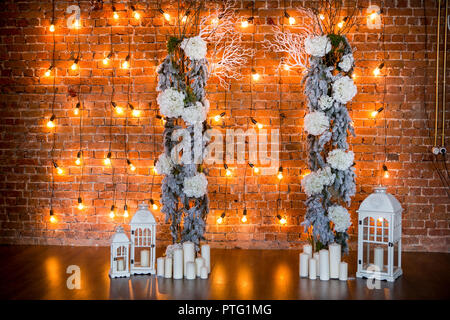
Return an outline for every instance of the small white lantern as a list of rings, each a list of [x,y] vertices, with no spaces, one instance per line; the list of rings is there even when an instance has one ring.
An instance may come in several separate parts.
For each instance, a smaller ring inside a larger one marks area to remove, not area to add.
[[[131,237],[131,274],[156,274],[155,265],[155,253],[156,231],[156,222],[154,217],[148,209],[148,205],[144,202],[139,205],[138,210],[130,221]]]
[[[362,202],[358,211],[358,246],[357,277],[374,278],[381,280],[385,280],[392,282],[402,274],[401,263],[401,250],[402,208],[398,200],[392,195],[386,192],[386,187],[379,187]]]
[[[130,242],[122,226],[119,226],[111,240],[111,259],[110,264],[111,266],[109,274],[110,278],[125,277],[130,277],[129,266],[129,252]]]

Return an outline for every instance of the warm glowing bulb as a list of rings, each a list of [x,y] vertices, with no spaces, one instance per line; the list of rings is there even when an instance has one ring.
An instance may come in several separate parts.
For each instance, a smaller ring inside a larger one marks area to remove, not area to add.
[[[109,216],[112,220],[115,216],[114,212],[115,211],[111,210]]]
[[[75,162],[77,164],[75,165],[80,165],[81,163],[81,159],[78,157]]]
[[[218,122],[219,122],[220,118],[220,115],[216,115],[214,118],[215,121]]]
[[[264,126],[260,123],[257,123],[257,127],[258,129],[262,129],[263,127]]]
[[[54,128],[55,127],[55,123],[51,120],[50,119],[47,123],[47,127],[50,128]]]
[[[111,159],[107,157],[107,158],[104,159],[104,164],[106,165],[110,165],[111,163]]]
[[[114,19],[116,19],[116,21],[119,17],[118,13],[116,12],[114,12],[113,15]]]
[[[129,167],[131,171],[135,171],[136,169],[136,167],[132,164],[130,164]]]
[[[128,69],[129,68],[129,64],[128,61],[125,60],[122,64],[122,68],[124,69]]]
[[[77,63],[74,62],[71,67],[72,70],[76,70],[77,68]]]
[[[187,20],[187,16],[183,16],[182,21],[184,24]]]
[[[246,223],[247,221],[247,216],[245,215],[243,215],[241,219],[242,224],[243,223]]]
[[[213,18],[211,22],[213,25],[217,25],[219,23],[219,19],[217,18]]]
[[[124,213],[124,217],[127,217],[125,218],[129,217],[129,215],[128,210],[125,210]]]
[[[53,216],[50,217],[50,222],[53,223],[57,222],[56,221],[56,218]]]
[[[283,68],[285,71],[289,71],[290,69],[289,65],[285,64],[284,63]]]
[[[357,77],[356,73],[353,73],[352,76],[353,79],[356,79]]]
[[[322,21],[323,20],[325,19],[325,16],[322,14],[320,14],[319,17]]]
[[[135,117],[139,117],[140,115],[140,111],[135,109],[132,111],[132,115]]]
[[[51,24],[49,30],[50,32],[54,32],[55,31],[55,27],[54,24]]]
[[[171,16],[170,15],[169,13],[165,13],[163,14],[165,19],[168,21],[170,21]]]
[[[289,24],[291,25],[295,24],[296,21],[294,17],[289,17]]]
[[[81,210],[85,209],[84,208],[84,207],[83,203],[79,203],[78,205],[78,209]]]
[[[287,221],[286,220],[283,216],[279,221],[279,223],[283,225],[286,224]]]
[[[374,69],[373,73],[375,76],[379,76],[380,72],[380,70],[378,67]]]
[[[62,170],[59,166],[58,168],[55,169],[57,169],[57,173],[60,175],[64,174],[63,173],[63,168]]]
[[[386,171],[384,173],[384,178],[389,178],[389,173],[390,172]]]
[[[280,171],[277,176],[280,181],[283,177],[283,175]]]
[[[231,170],[227,169],[226,170],[226,176],[231,176],[232,174]]]
[[[45,76],[48,77],[51,75],[51,71],[49,70],[48,69],[45,73]]]
[[[258,81],[260,77],[259,73],[253,73],[252,76],[253,80]]]
[[[158,210],[158,205],[154,203],[152,206],[153,210]]]
[[[158,174],[158,172],[155,166],[153,166],[152,170],[154,174]]]
[[[377,17],[377,13],[376,12],[372,12],[374,13],[370,14],[370,18],[371,20],[375,20]]]
[[[259,173],[259,168],[258,167],[254,167],[253,169],[254,173]]]
[[[247,20],[243,20],[241,23],[241,25],[243,28],[247,28],[249,24]]]
[[[115,110],[117,114],[123,114],[124,111],[122,107],[118,106],[114,108],[116,109]]]
[[[103,64],[106,65],[109,63],[109,59],[108,58],[104,58],[103,60]]]
[[[135,11],[134,14],[134,18],[136,19],[140,19],[140,15],[139,12]]]
[[[339,29],[343,28],[344,24],[344,22],[342,21],[337,24],[337,25]]]
[[[223,222],[223,218],[222,217],[218,217],[217,222],[218,224],[222,224]]]
[[[375,118],[378,114],[378,110],[377,112],[376,110],[372,112],[371,115],[371,116]]]
[[[78,115],[79,113],[79,108],[75,108],[74,111],[74,115]]]

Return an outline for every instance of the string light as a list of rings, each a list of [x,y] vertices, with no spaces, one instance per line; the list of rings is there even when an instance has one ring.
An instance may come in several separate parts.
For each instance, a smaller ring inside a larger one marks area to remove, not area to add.
[[[153,211],[154,210],[158,210],[158,206],[153,199],[150,199],[150,203],[151,203]]]
[[[264,126],[252,117],[251,119],[252,123],[256,125],[258,129],[262,129],[263,127]]]
[[[256,174],[260,172],[258,171],[260,171],[258,167],[254,166],[254,164],[250,163],[249,162],[249,166],[254,170],[252,171]]]
[[[215,116],[214,119],[216,122],[219,122],[221,118],[223,118],[226,114],[226,112],[222,112],[221,114]]]
[[[80,59],[76,58],[71,66],[72,71],[73,70],[76,70],[78,68],[78,64],[79,60]]]
[[[134,6],[131,6],[131,10],[133,11],[133,17],[138,20],[140,19],[140,15],[139,13]]]
[[[55,127],[55,123],[54,121],[56,117],[54,114],[50,117],[50,118],[46,125],[47,125],[48,128],[53,128]]]
[[[225,216],[225,212],[223,212],[217,219],[217,223],[220,224],[222,224],[224,220]]]
[[[111,103],[111,104],[113,107],[116,113],[120,115],[121,113],[122,115],[124,111],[122,107],[118,106],[113,100]]]
[[[246,223],[248,221],[247,216],[247,209],[244,209],[242,219],[241,217],[241,222],[244,223]]]
[[[114,20],[115,18],[116,20],[120,17],[119,16],[116,10],[115,6],[112,6]]]
[[[58,174],[58,175],[62,175],[64,172],[62,168],[58,166],[57,162],[53,160],[53,165],[55,168]]]
[[[124,206],[124,217],[127,218],[129,217],[128,208],[126,203]]]
[[[108,65],[111,58],[113,54],[111,51],[103,60],[103,64],[106,65]]]
[[[109,165],[111,165],[111,152],[108,152],[107,156],[104,160],[104,164],[108,166]]]
[[[79,19],[75,19],[74,26],[74,27],[78,29],[79,28],[81,24]]]
[[[219,19],[218,18],[214,18],[211,20],[211,24],[216,25],[219,23]]]
[[[283,169],[280,165],[277,177],[279,180],[283,179],[283,174],[282,173]]]
[[[288,20],[290,25],[296,24],[295,23],[296,21],[294,17],[290,16],[288,12],[286,10],[285,12],[285,16]]]
[[[289,71],[290,70],[290,66],[287,64],[283,64],[283,68],[285,71]]]
[[[55,24],[54,26],[53,21],[49,28],[50,33],[51,32],[54,32],[55,30]]]
[[[128,105],[131,111],[132,111],[132,115],[135,117],[139,117],[140,115],[140,110],[135,109],[133,105],[130,103],[128,103]]]
[[[80,151],[78,151],[77,156],[76,162],[75,160],[76,165],[80,165],[81,163],[82,152]]]
[[[126,57],[124,62],[122,64],[122,68],[124,69],[128,69],[129,67],[129,61],[130,57],[128,54],[127,57]]]
[[[50,76],[52,71],[54,68],[54,66],[52,65],[46,70],[45,75],[47,77],[49,77]]]
[[[80,103],[79,101],[76,105],[75,109],[74,110],[74,115],[78,115],[80,111]]]
[[[384,110],[384,107],[380,107],[380,108],[372,112],[371,115],[374,119],[378,114]]]
[[[157,10],[164,16],[164,17],[166,21],[170,21],[171,17],[169,13],[164,12],[164,10],[160,8],[160,9]]]
[[[286,218],[281,216],[282,215],[277,215],[277,217],[279,221],[279,222],[281,225],[285,225],[287,222]]]
[[[324,20],[325,18],[326,17],[322,14],[319,14],[319,18],[320,20]]]
[[[241,27],[246,28],[247,28],[249,24],[248,20],[243,20],[241,23]]]
[[[375,76],[379,76],[381,72],[381,71],[384,67],[384,62],[382,62],[379,66],[374,69],[373,73]]]
[[[258,74],[255,69],[252,69],[252,77],[254,81],[258,81],[260,78],[259,72]]]
[[[129,167],[130,170],[134,172],[136,169],[136,168],[129,159],[127,159],[127,163]]]
[[[384,178],[389,178],[389,173],[388,168],[385,163],[384,165],[383,163],[383,168],[384,176],[383,174]]]
[[[112,220],[115,216],[115,206],[113,205],[112,204],[109,216]]]
[[[55,219],[53,209],[50,209],[50,221],[51,223],[55,223],[56,221],[56,217]]]
[[[227,164],[226,163],[224,164],[225,174],[227,176],[231,176],[232,174],[232,173]]]
[[[337,24],[337,25],[339,29],[343,28],[344,22],[345,21],[342,21]]]
[[[82,203],[82,198],[80,197],[78,197],[78,208],[79,210],[83,210],[84,208],[83,201]]]

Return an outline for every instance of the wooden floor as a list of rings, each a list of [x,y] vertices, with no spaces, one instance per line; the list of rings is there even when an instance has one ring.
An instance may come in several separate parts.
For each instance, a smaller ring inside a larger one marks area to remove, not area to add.
[[[212,250],[212,271],[208,280],[177,280],[156,278],[155,276],[134,276],[128,279],[116,279],[112,280],[108,277],[109,265],[109,248],[40,246],[0,246],[0,273],[2,277],[0,284],[0,299],[186,299],[360,299],[450,299],[450,254],[440,253],[403,253],[403,267],[404,275],[394,283],[381,282],[381,289],[369,290],[365,279],[355,279],[355,252],[344,258],[349,264],[349,272],[350,280],[343,282],[336,280],[326,281],[303,279],[298,276],[298,251],[274,250]],[[69,265],[78,265],[81,271],[81,290],[68,290],[66,282],[69,275],[65,271]]]

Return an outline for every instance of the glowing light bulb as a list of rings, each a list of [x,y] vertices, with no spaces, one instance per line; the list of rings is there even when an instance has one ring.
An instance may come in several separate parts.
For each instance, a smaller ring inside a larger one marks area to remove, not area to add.
[[[282,172],[279,172],[277,176],[277,177],[280,181],[283,177],[283,176]]]
[[[135,19],[139,20],[140,19],[140,15],[139,12],[135,11],[134,10],[134,14],[133,14]]]
[[[166,21],[170,21],[171,17],[169,13],[164,13],[163,15]]]
[[[243,28],[247,28],[249,24],[248,20],[243,20],[241,23],[241,25]]]
[[[115,212],[114,214],[115,208],[114,204],[113,206],[112,204],[109,216],[112,220],[115,216]]]
[[[222,224],[223,222],[223,218],[222,217],[218,217],[217,222],[218,224]]]
[[[187,16],[183,16],[182,21],[184,23],[186,23],[187,19]]]
[[[375,76],[379,76],[380,72],[380,70],[378,67],[374,69],[373,73]]]
[[[375,20],[376,19],[378,15],[377,12],[372,12],[374,13],[370,14],[370,16],[369,16],[371,20]]]
[[[130,170],[134,172],[136,169],[136,168],[131,162],[128,158],[127,161],[127,162]]]
[[[260,78],[260,77],[259,73],[256,73],[256,72],[252,74],[252,77],[254,81],[258,81]]]
[[[249,220],[247,220],[247,216],[245,215],[243,215],[241,219],[242,224],[243,223],[245,223]]]
[[[119,17],[118,13],[114,11],[113,16],[115,20],[116,18],[116,21]]]
[[[290,69],[289,65],[285,64],[284,63],[283,68],[285,71],[289,71]]]
[[[78,115],[79,113],[79,108],[75,108],[74,111],[74,115]]]
[[[154,174],[159,174],[155,166],[153,166],[152,170]]]
[[[122,107],[118,106],[117,107],[116,105],[115,110],[117,114],[122,114],[124,113],[124,109]]]
[[[52,223],[56,223],[56,218],[54,216],[50,216],[50,222]]]
[[[77,154],[77,158],[75,162],[77,164],[75,165],[80,165],[81,163],[81,152],[80,150]]]
[[[152,206],[153,210],[158,210],[158,205],[154,203]]]
[[[378,111],[373,111],[371,114],[371,116],[375,118],[378,114]]]
[[[107,156],[104,160],[104,164],[106,165],[110,165],[111,163],[111,152],[108,152]]]
[[[71,64],[71,69],[74,70],[76,70],[78,67],[78,59],[75,59],[72,65]]]
[[[226,176],[231,176],[232,174],[231,170],[227,169],[226,170]]]
[[[289,24],[291,25],[295,24],[296,21],[294,17],[289,17],[288,21],[289,19]]]
[[[48,77],[51,75],[51,70],[49,69],[45,72],[45,76]]]
[[[214,118],[215,121],[218,122],[220,121],[220,115],[216,115]]]
[[[51,24],[49,28],[50,33],[51,32],[54,32],[55,30],[55,25],[53,24]]]
[[[211,21],[211,22],[213,25],[217,25],[219,23],[219,19],[217,18],[213,18]]]
[[[77,28],[81,27],[80,26],[80,22],[79,19],[76,19],[74,23],[74,27]]]
[[[132,111],[132,115],[135,117],[139,117],[140,115],[140,111],[135,109]]]
[[[342,21],[337,24],[337,25],[339,29],[343,28],[344,22]]]
[[[384,173],[384,178],[389,178],[389,173],[390,172],[386,171]]]
[[[320,14],[319,17],[320,20],[324,20],[325,18],[326,17],[322,14]]]
[[[129,67],[129,63],[126,59],[122,64],[122,68],[124,69],[128,69]]]
[[[282,225],[285,225],[287,222],[286,218],[282,217],[283,218],[279,219],[279,223]]]
[[[84,208],[84,206],[82,202],[78,204],[78,208],[79,210],[83,210]]]
[[[103,60],[103,64],[106,65],[108,65],[109,61],[109,60],[106,56]]]
[[[262,129],[263,127],[264,126],[260,123],[256,123],[258,124],[256,125],[258,129]]]
[[[124,216],[125,218],[129,217],[129,215],[128,210],[124,210]]]
[[[254,173],[259,173],[259,171],[260,171],[258,167],[254,167],[253,169]]]
[[[56,168],[58,175],[62,175],[64,172],[62,168],[58,167]]]
[[[353,79],[355,80],[357,77],[356,73],[353,73],[352,76]]]

